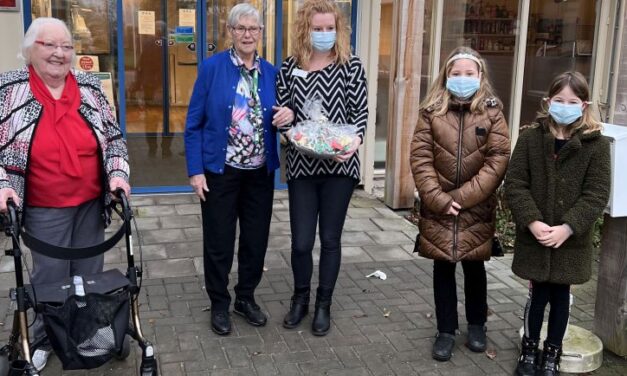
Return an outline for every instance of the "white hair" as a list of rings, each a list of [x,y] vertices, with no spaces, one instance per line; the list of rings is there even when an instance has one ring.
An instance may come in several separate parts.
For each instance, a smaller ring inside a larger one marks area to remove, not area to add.
[[[31,62],[30,55],[30,51],[33,45],[38,38],[41,37],[40,34],[45,26],[52,25],[62,27],[71,41],[72,37],[71,33],[65,22],[59,19],[50,17],[41,17],[33,20],[33,21],[26,32],[23,39],[20,53],[18,53],[18,58],[23,59],[28,66]],[[74,50],[72,53],[72,60],[76,59]]]
[[[252,5],[248,3],[241,3],[236,5],[230,10],[227,22],[227,26],[235,27],[241,17],[251,17],[255,18],[258,24],[262,26],[260,14],[258,10]]]

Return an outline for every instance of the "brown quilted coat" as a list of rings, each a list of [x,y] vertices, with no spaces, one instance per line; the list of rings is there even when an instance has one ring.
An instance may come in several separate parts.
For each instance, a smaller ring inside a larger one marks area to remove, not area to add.
[[[413,175],[420,198],[420,255],[428,258],[456,262],[462,260],[486,260],[490,258],[495,227],[496,191],[504,177],[509,159],[510,147],[508,128],[502,112],[495,99],[488,99],[485,113],[470,113],[468,103],[452,103],[447,113],[441,116],[435,116],[431,108],[422,109],[412,140],[410,161]],[[458,216],[446,215],[454,200],[463,207]]]

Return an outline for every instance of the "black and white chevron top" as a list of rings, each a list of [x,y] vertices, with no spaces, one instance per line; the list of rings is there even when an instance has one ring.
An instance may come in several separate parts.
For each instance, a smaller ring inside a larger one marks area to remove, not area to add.
[[[297,66],[293,57],[288,57],[283,63],[277,78],[277,100],[279,106],[287,106],[294,110],[295,116],[294,124],[307,119],[302,110],[303,104],[307,98],[321,98],[323,107],[331,123],[344,124],[353,124],[357,126],[359,135],[363,140],[368,119],[367,86],[364,68],[358,57],[352,55],[348,63],[342,65],[332,64],[319,71],[308,72],[304,74],[301,67]],[[287,149],[287,157],[286,176],[288,180],[310,176],[331,175],[340,175],[360,179],[360,162],[357,152],[345,163],[339,163],[329,159],[316,159],[303,154],[298,151],[290,144]]]

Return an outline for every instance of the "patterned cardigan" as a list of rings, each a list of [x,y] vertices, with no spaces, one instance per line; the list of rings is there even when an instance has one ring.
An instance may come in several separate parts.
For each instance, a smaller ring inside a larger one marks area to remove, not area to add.
[[[43,106],[36,100],[30,88],[28,67],[0,74],[0,188],[13,188],[24,203],[26,175],[28,171],[30,151],[34,133],[42,113]],[[96,136],[105,179],[103,183],[103,200],[106,204],[109,200],[107,181],[114,177],[120,177],[128,181],[129,175],[128,155],[126,143],[103,91],[99,79],[95,76],[84,72],[72,70],[78,84],[81,98],[79,112]]]

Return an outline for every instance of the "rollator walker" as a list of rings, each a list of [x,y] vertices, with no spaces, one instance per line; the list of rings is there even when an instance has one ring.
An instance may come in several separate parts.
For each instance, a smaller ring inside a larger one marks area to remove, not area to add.
[[[131,223],[133,216],[128,200],[120,188],[115,193],[117,200],[113,200],[106,212],[116,213],[122,221],[120,229],[112,236],[100,244],[84,248],[66,248],[54,246],[32,236],[23,229],[16,206],[12,201],[7,202],[8,209],[1,222],[5,234],[12,239],[12,247],[4,253],[13,257],[15,268],[15,288],[10,288],[10,298],[15,307],[12,330],[7,344],[0,348],[0,376],[35,376],[40,374],[33,365],[31,357],[35,349],[43,345],[44,339],[31,342],[29,338],[29,326],[27,311],[32,308],[36,314],[43,317],[46,334],[52,348],[63,364],[63,369],[91,369],[99,367],[113,358],[124,359],[130,355],[130,335],[143,350],[139,376],[157,376],[158,372],[153,345],[143,336],[140,323],[138,296],[141,288],[142,268],[135,265],[132,240]],[[40,286],[25,285],[22,270],[23,253],[20,244],[20,239],[34,252],[58,259],[70,260],[97,256],[113,248],[124,236],[126,243],[127,267],[126,275],[115,269],[93,275],[75,276],[53,283]]]

